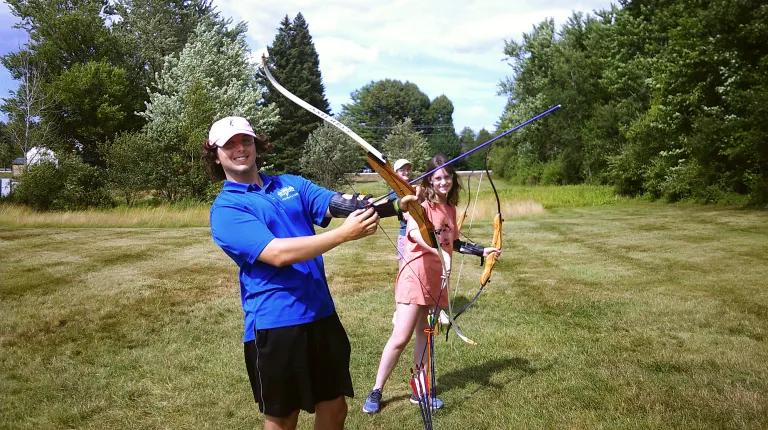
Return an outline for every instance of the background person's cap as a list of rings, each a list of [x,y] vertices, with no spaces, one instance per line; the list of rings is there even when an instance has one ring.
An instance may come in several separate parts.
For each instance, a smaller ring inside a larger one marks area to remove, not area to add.
[[[397,160],[396,160],[393,166],[393,170],[398,170],[402,168],[407,165],[413,166],[411,165],[413,164],[406,159],[399,159]]]
[[[245,118],[233,116],[220,119],[211,126],[208,139],[211,146],[224,146],[230,138],[238,134],[246,134],[255,137],[257,137],[250,124]]]

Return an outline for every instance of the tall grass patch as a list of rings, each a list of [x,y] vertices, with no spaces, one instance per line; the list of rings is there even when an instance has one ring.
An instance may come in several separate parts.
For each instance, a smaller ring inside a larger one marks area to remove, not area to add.
[[[205,205],[177,207],[166,205],[151,207],[134,207],[122,206],[112,209],[97,209],[82,211],[37,212],[23,205],[6,204],[0,204],[0,225],[9,228],[41,227],[54,228],[91,228],[138,227],[173,228],[188,227],[200,227],[208,225],[209,206]]]

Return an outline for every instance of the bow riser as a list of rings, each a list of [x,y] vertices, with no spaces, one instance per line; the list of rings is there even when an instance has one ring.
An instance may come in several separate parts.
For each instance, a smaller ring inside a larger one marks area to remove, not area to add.
[[[497,260],[497,253],[491,253],[486,259],[483,272],[480,277],[480,282],[481,286],[485,286],[490,279],[493,268]],[[499,249],[502,249],[502,221],[501,214],[497,213],[494,218],[494,233],[491,247]]]
[[[382,161],[374,155],[369,153],[367,156],[367,160],[372,169],[381,176],[394,191],[400,199],[408,195],[415,195],[416,191],[414,187],[397,174],[388,161]],[[417,223],[422,237],[427,244],[433,248],[437,248],[437,241],[435,233],[435,227],[428,218],[424,209],[421,205],[413,204],[408,208],[408,214],[413,217],[418,221],[423,221]]]
[[[461,232],[463,224],[467,217],[467,214],[466,209],[462,215],[461,215],[457,221],[457,231]]]

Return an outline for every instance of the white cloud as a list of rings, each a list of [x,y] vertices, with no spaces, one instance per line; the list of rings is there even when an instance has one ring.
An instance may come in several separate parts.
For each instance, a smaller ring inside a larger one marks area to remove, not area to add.
[[[584,0],[580,1],[548,0],[529,2],[518,0],[396,0],[384,2],[369,0],[329,0],[321,2],[304,0],[285,0],[278,2],[258,2],[254,0],[225,0],[217,3],[223,15],[247,21],[252,49],[258,50],[272,43],[281,21],[286,15],[292,20],[299,11],[304,15],[318,52],[327,96],[334,112],[339,112],[342,104],[350,103],[349,93],[372,81],[387,78],[413,82],[432,99],[444,93],[455,104],[454,123],[458,131],[464,127],[493,129],[506,103],[503,97],[497,96],[498,83],[506,78],[510,71],[503,59],[504,40],[518,40],[536,24],[551,16],[559,26],[576,10],[586,12],[610,7],[610,0]]]
[[[511,69],[502,61],[505,40],[518,40],[536,24],[552,16],[560,26],[574,10],[586,12],[610,8],[610,0],[540,0],[533,2],[518,0],[392,0],[383,2],[379,0],[291,0],[269,1],[245,0],[216,0],[214,5],[223,17],[248,23],[248,40],[255,58],[259,60],[266,46],[272,44],[282,19],[287,16],[291,20],[300,12],[304,15],[317,50],[327,96],[334,112],[340,111],[341,105],[350,102],[349,93],[372,81],[387,78],[412,81],[432,99],[444,93],[455,104],[454,123],[458,131],[465,126],[492,129],[503,111],[505,98],[497,96],[498,82],[506,78]],[[9,29],[14,22],[5,5],[0,10],[0,24]],[[0,81],[6,81],[0,72]]]
[[[474,106],[470,106],[468,110],[468,116],[477,118],[482,117],[488,113],[486,108],[483,106],[476,105]]]
[[[315,44],[318,54],[323,77],[325,83],[334,83],[339,82],[352,75],[362,66],[366,66],[375,63],[378,56],[378,50],[375,48],[366,48],[352,41],[344,39],[332,37],[314,39]]]

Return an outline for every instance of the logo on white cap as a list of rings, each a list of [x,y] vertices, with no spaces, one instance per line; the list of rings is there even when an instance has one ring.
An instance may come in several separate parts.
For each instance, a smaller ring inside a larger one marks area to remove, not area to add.
[[[230,138],[238,134],[244,134],[256,137],[256,136],[250,124],[245,118],[233,116],[220,119],[213,124],[209,132],[209,144],[215,146],[224,146]]]

